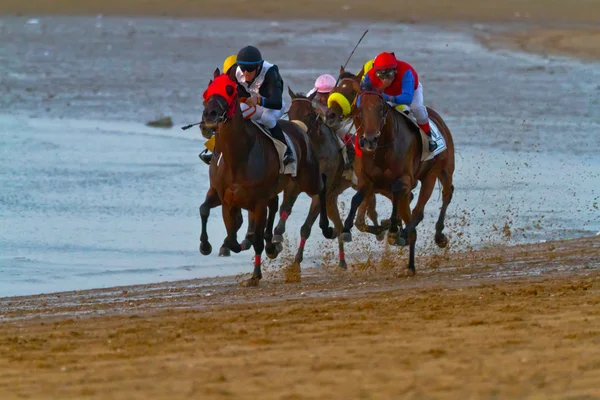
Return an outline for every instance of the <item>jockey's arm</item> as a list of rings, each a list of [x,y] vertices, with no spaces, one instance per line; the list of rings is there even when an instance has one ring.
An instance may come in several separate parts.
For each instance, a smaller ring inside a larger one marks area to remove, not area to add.
[[[280,110],[283,106],[282,98],[283,96],[283,82],[276,66],[272,66],[266,73],[264,82],[259,91],[261,97],[259,106],[260,105],[268,109]]]
[[[402,93],[398,95],[392,96],[386,95],[388,94],[383,94],[386,101],[389,101],[396,105],[409,105],[413,102],[415,81],[414,76],[410,70],[407,70],[402,78]]]

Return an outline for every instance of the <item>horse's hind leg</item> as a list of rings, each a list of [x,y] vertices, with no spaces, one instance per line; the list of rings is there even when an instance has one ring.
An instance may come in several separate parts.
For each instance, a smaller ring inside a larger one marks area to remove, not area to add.
[[[276,195],[271,199],[269,200],[268,207],[268,214],[264,237],[266,244],[265,248],[267,256],[271,259],[274,259],[278,256],[282,249],[281,243],[272,244],[273,234],[273,228],[274,222],[278,207],[279,199],[278,195]]]
[[[254,208],[254,213],[255,229],[253,245],[255,252],[253,276],[242,284],[245,286],[257,286],[261,278],[262,280],[261,261],[261,257],[265,246],[264,239],[264,235],[267,219],[267,206],[265,203],[258,205]]]
[[[221,205],[221,201],[215,189],[211,187],[208,191],[204,203],[200,206],[199,210],[201,218],[201,231],[199,251],[204,255],[209,255],[212,251],[212,247],[208,240],[207,227],[207,223],[210,213],[211,209]]]
[[[442,184],[442,205],[436,226],[435,241],[439,248],[445,248],[448,243],[448,239],[442,232],[444,228],[444,223],[446,211],[448,206],[452,199],[454,190],[452,174],[444,170],[440,177],[440,181]]]
[[[307,240],[310,236],[312,227],[314,223],[319,215],[320,206],[318,196],[313,196],[312,200],[310,205],[309,212],[304,223],[301,228],[301,237],[300,244],[297,251],[295,258],[295,264],[297,264],[297,268],[298,270],[303,260],[303,256],[305,245]]]
[[[285,232],[286,226],[286,222],[290,215],[292,211],[293,206],[295,203],[300,192],[298,185],[294,183],[288,185],[284,192],[283,200],[280,209],[280,218],[278,223],[274,231],[274,235],[273,240],[274,243],[279,243],[283,242],[283,235]]]
[[[241,226],[239,217],[240,213],[240,209],[236,207],[232,207],[224,204],[222,207],[223,218],[227,231],[227,236],[224,241],[219,256],[229,256],[229,249],[235,253],[238,253],[242,250],[240,245],[237,240],[237,232]]]
[[[412,213],[412,217],[413,223],[415,227],[424,219],[424,209],[431,196],[437,180],[437,174],[429,173],[422,182],[417,203]]]
[[[339,253],[339,267],[344,270],[348,269],[347,268],[347,264],[345,260],[344,241],[342,236],[343,226],[341,218],[338,207],[338,196],[330,198],[327,205],[327,213],[333,222],[338,239]]]
[[[241,244],[242,250],[242,251],[249,250],[252,246],[255,229],[254,224],[254,220],[255,220],[252,212],[248,210],[248,227],[247,232],[244,239]]]

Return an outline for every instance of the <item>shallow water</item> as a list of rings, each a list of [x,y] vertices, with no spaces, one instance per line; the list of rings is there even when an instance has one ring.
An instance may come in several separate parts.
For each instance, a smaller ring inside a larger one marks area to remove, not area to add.
[[[198,210],[208,186],[207,167],[196,158],[203,145],[198,130],[146,128],[144,122],[166,114],[173,117],[177,126],[197,121],[201,112],[201,95],[217,64],[248,42],[259,45],[266,59],[279,64],[285,82],[298,91],[308,91],[316,75],[336,72],[366,27],[363,23],[221,21],[107,18],[41,18],[36,22],[27,18],[1,17],[0,22],[0,244],[0,296],[5,296],[234,274],[250,271],[251,251],[226,259],[198,254],[199,219]],[[448,231],[455,249],[496,244],[558,239],[589,235],[600,231],[600,114],[599,99],[600,65],[561,58],[547,58],[504,51],[491,52],[478,44],[466,30],[452,31],[414,25],[374,24],[349,65],[357,71],[364,60],[388,48],[415,65],[424,84],[426,102],[441,113],[454,134],[457,149],[456,192],[448,213]],[[425,220],[419,231],[419,253],[432,253],[433,226],[440,202],[437,189],[427,207]],[[323,251],[333,252],[336,243],[325,243],[316,228],[307,245],[307,262],[321,263]],[[308,198],[301,196],[291,217],[287,236],[293,248],[297,242],[299,228],[308,209]],[[208,224],[215,253],[225,235],[219,209],[215,209]],[[347,246],[347,254],[360,258],[365,247],[378,249],[375,241],[361,237],[359,245]],[[380,216],[388,218],[390,206],[381,200]],[[343,198],[348,204],[351,190]]]

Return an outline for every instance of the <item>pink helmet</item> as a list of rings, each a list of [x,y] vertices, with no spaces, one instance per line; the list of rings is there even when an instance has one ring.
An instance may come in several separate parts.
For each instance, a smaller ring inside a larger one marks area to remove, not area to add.
[[[324,75],[319,76],[315,82],[315,89],[320,93],[328,93],[332,91],[335,87],[336,85],[336,80],[332,75],[326,74],[322,74]]]

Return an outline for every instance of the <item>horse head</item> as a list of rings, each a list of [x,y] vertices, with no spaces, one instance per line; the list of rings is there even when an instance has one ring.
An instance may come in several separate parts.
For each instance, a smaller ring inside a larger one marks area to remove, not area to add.
[[[378,142],[387,118],[387,114],[390,108],[381,93],[371,90],[367,90],[360,93],[357,102],[358,113],[361,125],[361,131],[358,143],[361,149],[365,151],[374,151],[378,146]]]
[[[353,113],[353,106],[357,96],[360,92],[360,75],[358,76],[346,71],[341,66],[340,75],[338,79],[338,85],[333,89],[328,101],[328,108],[325,115],[327,126],[334,127],[340,124],[343,120],[351,117]]]
[[[214,129],[218,124],[226,121],[233,116],[237,105],[237,95],[236,84],[228,75],[219,73],[218,67],[215,71],[215,78],[209,84],[203,95],[204,101],[204,110],[202,116],[202,124],[207,130]]]

